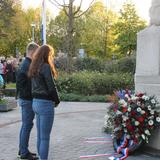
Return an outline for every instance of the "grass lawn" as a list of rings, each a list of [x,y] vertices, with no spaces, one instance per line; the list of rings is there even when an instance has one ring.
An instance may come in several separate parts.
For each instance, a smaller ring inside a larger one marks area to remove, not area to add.
[[[10,84],[6,84],[6,88],[16,88],[16,84],[14,83],[8,83]]]

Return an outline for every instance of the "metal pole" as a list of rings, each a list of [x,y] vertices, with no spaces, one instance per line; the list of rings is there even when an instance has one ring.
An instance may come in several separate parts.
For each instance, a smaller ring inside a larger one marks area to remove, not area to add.
[[[43,45],[46,44],[46,0],[43,0],[42,5],[42,43]]]
[[[31,24],[32,30],[32,40],[34,43],[35,39],[35,32],[34,34],[35,30],[35,25],[36,27],[35,23],[33,23]]]
[[[34,27],[32,25],[32,40],[34,43]]]

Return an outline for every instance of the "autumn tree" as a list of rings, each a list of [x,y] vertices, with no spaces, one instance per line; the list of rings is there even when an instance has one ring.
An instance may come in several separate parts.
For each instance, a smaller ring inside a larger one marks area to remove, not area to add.
[[[0,50],[1,54],[4,54],[9,50],[6,48],[10,47],[8,45],[10,38],[11,35],[10,34],[8,31],[11,29],[12,22],[12,18],[15,14],[15,12],[13,8],[13,1],[11,0],[0,0],[0,38],[1,36],[0,41]]]
[[[41,26],[40,19],[40,9],[36,8],[38,9],[29,8],[28,10],[24,11],[22,8],[21,4],[21,0],[7,0],[3,1],[0,1],[1,5],[0,6],[0,14],[2,15],[0,18],[0,32],[1,36],[0,41],[0,51],[1,55],[10,56],[8,55],[16,56],[16,51],[20,52],[23,54],[25,51],[27,43],[31,41],[32,33],[31,23],[35,22],[34,23],[36,24],[36,28],[35,32],[36,42],[40,42],[40,24]]]
[[[84,28],[85,28],[81,35],[81,38],[86,51],[90,56],[95,56],[101,58],[111,58],[113,51],[114,53],[115,47],[114,43],[115,37],[115,36],[113,33],[113,27],[117,20],[117,14],[107,8],[102,2],[95,2],[89,10],[87,14],[84,16],[85,20],[85,24]]]
[[[63,9],[64,12],[67,17],[67,44],[68,42],[67,46],[67,50],[66,51],[68,55],[69,60],[68,65],[68,69],[70,69],[71,65],[71,60],[72,62],[71,58],[75,56],[74,43],[73,44],[74,40],[75,29],[74,27],[75,19],[80,17],[87,12],[91,5],[94,1],[95,0],[92,0],[89,6],[86,10],[82,12],[81,8],[82,6],[83,0],[81,0],[79,5],[78,7],[74,7],[77,5],[74,4],[75,0],[69,0],[68,3],[64,0],[63,1],[61,4],[59,1],[55,0],[50,0],[50,2],[59,8]]]
[[[127,3],[129,2],[125,3],[120,11],[120,15],[118,21],[115,26],[115,33],[117,36],[115,43],[118,47],[118,48],[117,52],[119,53],[123,56],[127,55],[131,55],[135,50],[136,48],[136,44],[137,34],[140,30],[144,29],[146,25],[145,21],[141,19],[138,15],[136,11],[136,8],[134,4],[132,3]]]

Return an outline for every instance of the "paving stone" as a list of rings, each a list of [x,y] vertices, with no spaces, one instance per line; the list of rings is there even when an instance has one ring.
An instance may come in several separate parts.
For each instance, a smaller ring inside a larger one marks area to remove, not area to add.
[[[49,160],[79,160],[79,157],[83,155],[110,153],[114,152],[113,151],[112,142],[108,144],[92,144],[84,143],[85,138],[93,137],[110,136],[105,134],[102,130],[103,125],[104,121],[104,116],[106,112],[106,107],[110,104],[100,103],[86,103],[66,102],[62,102],[56,110],[54,124],[51,136],[50,149],[49,156]],[[16,157],[18,149],[18,145],[19,131],[21,123],[20,118],[20,110],[18,106],[17,108],[9,112],[4,113],[0,113],[0,160],[16,160]],[[143,154],[137,154],[139,155],[130,156],[127,160],[159,160],[160,158],[151,157]],[[34,125],[31,135],[30,148],[32,151],[36,151],[36,129]],[[101,157],[99,158],[95,158],[95,160],[106,160],[108,157]]]

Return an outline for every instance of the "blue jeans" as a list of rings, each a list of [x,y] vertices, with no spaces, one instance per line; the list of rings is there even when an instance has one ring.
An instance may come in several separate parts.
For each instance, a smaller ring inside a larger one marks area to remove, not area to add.
[[[35,115],[32,108],[32,101],[28,100],[19,99],[19,105],[21,106],[22,120],[22,124],[20,132],[19,141],[19,146],[20,154],[24,156],[25,155],[29,152],[28,147],[29,139],[31,130],[33,126],[33,122],[34,116]]]
[[[51,132],[54,119],[54,104],[53,102],[49,100],[39,99],[33,99],[33,109],[35,113],[36,117],[37,131],[37,150],[41,160],[47,160],[48,158],[49,146],[50,138],[50,134]]]

